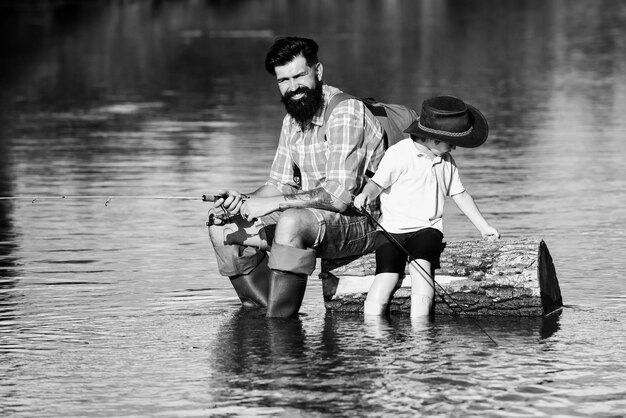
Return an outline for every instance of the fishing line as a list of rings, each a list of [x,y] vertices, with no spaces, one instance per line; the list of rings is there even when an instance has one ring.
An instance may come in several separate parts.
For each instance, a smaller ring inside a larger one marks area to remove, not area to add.
[[[483,328],[478,322],[478,321],[469,314],[442,286],[433,279],[430,273],[426,271],[408,251],[367,211],[356,208],[353,203],[349,207],[359,214],[364,215],[378,226],[387,239],[399,250],[403,253],[415,264],[420,267],[423,272],[429,277],[431,278],[434,284],[432,284],[424,278],[425,281],[436,291],[436,286],[452,301],[454,302],[461,312],[465,314],[497,347],[498,344]],[[444,297],[440,297],[452,311],[458,314],[450,303]]]
[[[64,195],[44,196],[40,195],[34,196],[0,196],[0,200],[30,200],[33,205],[36,201],[43,200],[57,200],[61,199],[76,200],[105,200],[105,207],[113,200],[116,199],[139,200],[143,199],[148,200],[199,200],[207,202],[213,202],[218,199],[225,197],[225,195],[215,194],[208,194],[200,197],[182,196],[156,196],[134,195]]]

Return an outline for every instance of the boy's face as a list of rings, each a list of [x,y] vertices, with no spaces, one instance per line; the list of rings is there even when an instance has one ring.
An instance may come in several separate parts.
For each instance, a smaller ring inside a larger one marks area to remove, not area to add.
[[[433,153],[437,156],[440,156],[446,153],[450,152],[456,148],[456,146],[451,145],[443,141],[431,140],[431,144],[430,148]]]

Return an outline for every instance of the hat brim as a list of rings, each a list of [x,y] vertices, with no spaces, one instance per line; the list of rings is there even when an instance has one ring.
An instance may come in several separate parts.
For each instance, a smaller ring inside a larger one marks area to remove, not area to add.
[[[419,118],[410,125],[404,132],[410,134],[441,141],[449,144],[455,146],[467,148],[474,148],[483,144],[487,140],[489,129],[487,121],[483,114],[476,108],[466,103],[467,108],[473,121],[473,128],[467,135],[459,136],[453,136],[425,131],[421,127],[419,123]]]

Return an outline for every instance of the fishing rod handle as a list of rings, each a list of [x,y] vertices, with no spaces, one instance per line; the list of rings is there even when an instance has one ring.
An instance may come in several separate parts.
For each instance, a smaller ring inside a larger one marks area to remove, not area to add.
[[[208,195],[204,194],[203,196],[202,194],[202,201],[209,202],[214,202],[219,199],[222,198],[226,198],[226,195],[221,195],[217,194],[213,195]]]
[[[209,202],[214,202],[220,199],[225,199],[230,195],[226,194],[218,194],[208,195],[204,194],[206,195],[202,195],[202,201]],[[249,195],[242,194],[240,195],[243,200],[249,199]]]

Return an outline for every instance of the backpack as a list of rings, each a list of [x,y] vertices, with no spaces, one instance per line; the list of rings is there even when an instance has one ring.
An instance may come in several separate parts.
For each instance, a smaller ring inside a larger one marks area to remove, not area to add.
[[[408,136],[403,131],[418,118],[416,111],[403,105],[378,102],[372,98],[362,98],[356,97],[344,92],[340,92],[332,96],[325,110],[324,119],[325,123],[324,128],[318,131],[318,135],[325,137],[325,132],[326,124],[335,107],[341,102],[345,100],[352,99],[360,100],[368,111],[379,121],[384,132],[383,140],[385,150]]]
[[[320,139],[326,140],[326,128],[328,120],[334,109],[340,102],[350,99],[355,99],[364,103],[365,111],[371,113],[379,122],[384,131],[383,138],[385,150],[408,136],[403,131],[418,118],[416,111],[403,105],[378,102],[372,98],[359,98],[343,92],[340,92],[332,96],[325,110],[324,117],[324,127],[317,132]],[[293,162],[293,179],[297,186],[300,186],[301,174],[299,167]],[[366,176],[371,178],[374,174],[367,169]]]

